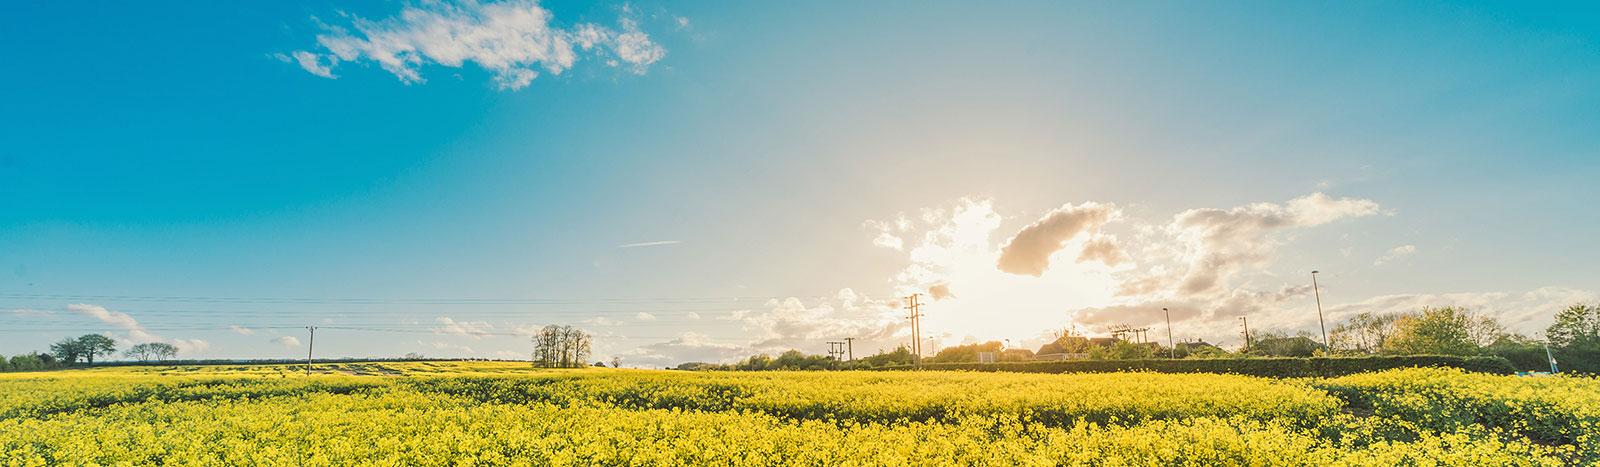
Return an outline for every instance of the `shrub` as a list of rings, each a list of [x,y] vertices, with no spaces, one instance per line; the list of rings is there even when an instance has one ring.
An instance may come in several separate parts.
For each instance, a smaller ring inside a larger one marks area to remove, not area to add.
[[[1312,377],[1331,377],[1400,368],[1427,367],[1457,368],[1472,372],[1499,374],[1511,374],[1516,370],[1508,360],[1498,357],[1428,356],[1379,356],[1345,357],[1219,359],[1168,360],[1162,359],[1128,360],[1074,360],[1027,362],[926,364],[921,367],[928,370],[951,370],[1042,373],[1094,373],[1136,371],[1150,371],[1162,373],[1216,373],[1285,378]],[[887,370],[913,370],[916,366],[903,365],[883,368]]]

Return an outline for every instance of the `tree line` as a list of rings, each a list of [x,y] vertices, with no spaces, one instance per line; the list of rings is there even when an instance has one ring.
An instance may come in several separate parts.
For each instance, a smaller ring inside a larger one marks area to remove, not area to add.
[[[116,342],[113,338],[100,334],[86,334],[75,338],[67,337],[51,345],[48,353],[33,352],[9,357],[0,356],[0,371],[22,371],[45,370],[69,367],[81,361],[92,366],[97,358],[103,359],[117,354]],[[143,362],[154,361],[165,361],[176,357],[178,348],[170,344],[158,342],[135,344],[123,352],[123,356]]]
[[[563,325],[550,325],[543,328],[531,338],[536,346],[532,358],[535,366],[549,368],[583,368],[589,366],[587,362],[591,352],[592,336],[583,330]],[[621,364],[615,358],[613,364]]]
[[[1167,358],[1194,359],[1384,355],[1403,356],[1416,355],[1489,356],[1505,358],[1521,370],[1549,370],[1547,350],[1565,372],[1600,373],[1600,306],[1577,303],[1557,312],[1553,323],[1544,330],[1544,341],[1511,331],[1495,317],[1463,307],[1424,307],[1410,311],[1359,314],[1329,329],[1326,346],[1320,336],[1304,330],[1292,334],[1282,330],[1251,332],[1246,345],[1232,351],[1204,342],[1180,342],[1169,348],[1158,343],[1135,343],[1124,340],[1095,342],[1072,328],[1051,331],[1054,340],[1046,347],[1075,359],[1098,360],[1129,360]],[[687,362],[676,367],[681,370],[746,371],[856,369],[912,364],[915,358],[904,345],[892,351],[884,351],[850,362],[840,362],[831,357],[789,350],[776,357],[761,353],[734,363]],[[988,360],[979,355],[986,352],[997,362],[1034,360],[1032,350],[1007,351],[999,340],[947,347],[921,360],[925,363],[970,363]]]

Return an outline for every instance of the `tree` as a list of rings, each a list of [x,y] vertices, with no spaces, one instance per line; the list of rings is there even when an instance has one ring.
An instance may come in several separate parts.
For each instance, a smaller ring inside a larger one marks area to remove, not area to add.
[[[1456,307],[1444,307],[1438,308],[1424,307],[1419,312],[1403,315],[1396,324],[1396,334],[1385,343],[1384,353],[1408,355],[1423,354],[1448,355],[1476,355],[1480,349],[1479,341],[1484,331],[1474,328],[1482,326],[1481,320],[1470,312]]]
[[[82,355],[88,364],[92,365],[96,355],[112,355],[116,350],[115,342],[112,338],[99,334],[86,334],[78,338],[81,347]]]
[[[997,355],[1003,350],[1004,344],[999,341],[989,341],[989,342],[969,344],[946,347],[938,352],[931,360],[938,363],[965,362],[978,362],[978,353],[983,352],[995,353]]]
[[[1126,341],[1117,341],[1109,351],[1109,358],[1117,360],[1142,359],[1149,359],[1153,354],[1153,350],[1151,346],[1133,343]]]
[[[879,367],[895,365],[908,365],[913,362],[912,355],[906,346],[902,345],[891,351],[885,351],[881,349],[873,355],[860,358],[856,366],[873,367]]]
[[[144,362],[149,360],[153,357],[154,353],[150,347],[149,342],[132,346],[124,352],[124,356]]]
[[[610,362],[612,368],[620,368],[621,362],[621,358],[617,356],[613,356]]]
[[[1403,315],[1396,313],[1392,313],[1375,315],[1370,312],[1363,312],[1353,317],[1346,323],[1337,325],[1330,333],[1331,344],[1338,349],[1370,354],[1381,352],[1387,340],[1395,334],[1395,325]]]
[[[533,358],[535,366],[554,368],[581,368],[587,366],[592,338],[587,332],[567,326],[557,325],[549,325],[542,329],[532,338],[535,344]]]
[[[1600,351],[1600,306],[1581,304],[1570,305],[1556,314],[1555,320],[1546,330],[1546,334],[1551,346],[1569,350],[1586,351]]]
[[[1257,354],[1276,357],[1312,357],[1325,346],[1310,332],[1303,330],[1298,331],[1295,336],[1290,337],[1286,331],[1278,330],[1269,330],[1256,333],[1252,337],[1251,354]]]
[[[68,338],[67,337],[50,346],[50,351],[58,361],[62,362],[67,365],[71,365],[84,356],[85,352],[82,344],[78,339]]]
[[[154,359],[163,361],[176,355],[177,353],[177,348],[170,344],[155,342],[134,345],[127,350],[124,355],[138,360],[144,362]]]

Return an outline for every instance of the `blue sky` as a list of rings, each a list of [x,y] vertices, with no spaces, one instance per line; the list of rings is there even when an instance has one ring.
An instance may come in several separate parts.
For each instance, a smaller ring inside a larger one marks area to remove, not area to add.
[[[20,4],[3,6],[6,73],[0,74],[0,324],[0,355],[42,349],[61,336],[103,331],[125,341],[180,342],[194,358],[273,358],[303,355],[304,325],[319,325],[320,355],[522,356],[529,345],[517,333],[551,322],[582,326],[598,334],[596,353],[646,367],[797,348],[820,354],[828,341],[856,335],[868,352],[907,340],[894,297],[940,286],[954,295],[931,303],[925,331],[947,345],[980,338],[1036,344],[1044,329],[1072,324],[1096,334],[1108,323],[1155,324],[1149,310],[1172,306],[1179,336],[1237,345],[1236,315],[1279,329],[1315,329],[1315,307],[1303,286],[1318,268],[1330,316],[1453,303],[1477,308],[1531,334],[1565,303],[1600,300],[1593,202],[1600,198],[1600,15],[1588,4],[1310,3],[708,4],[555,2],[460,4],[339,1],[242,5]],[[1048,263],[1037,275],[997,267],[1009,244],[1021,260]],[[481,36],[435,34],[441,24]],[[394,56],[396,42],[418,48]]]

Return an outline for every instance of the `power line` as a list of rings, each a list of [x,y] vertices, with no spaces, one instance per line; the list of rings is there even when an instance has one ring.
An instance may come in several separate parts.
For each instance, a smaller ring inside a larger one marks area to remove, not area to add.
[[[910,311],[909,319],[911,320],[912,344],[915,364],[919,366],[921,365],[922,352],[920,338],[920,317],[923,316],[920,312],[920,293],[915,293],[907,298],[909,304],[904,308]]]
[[[643,298],[505,298],[483,299],[444,298],[404,299],[366,298],[320,298],[161,296],[108,295],[0,293],[0,298],[31,300],[91,300],[114,301],[177,302],[234,303],[394,304],[439,304],[462,305],[531,304],[603,304],[626,303],[699,303],[732,302],[764,302],[775,299],[777,295],[766,297],[665,297]],[[806,295],[786,295],[782,298],[805,296],[810,297],[831,296],[835,293]]]

